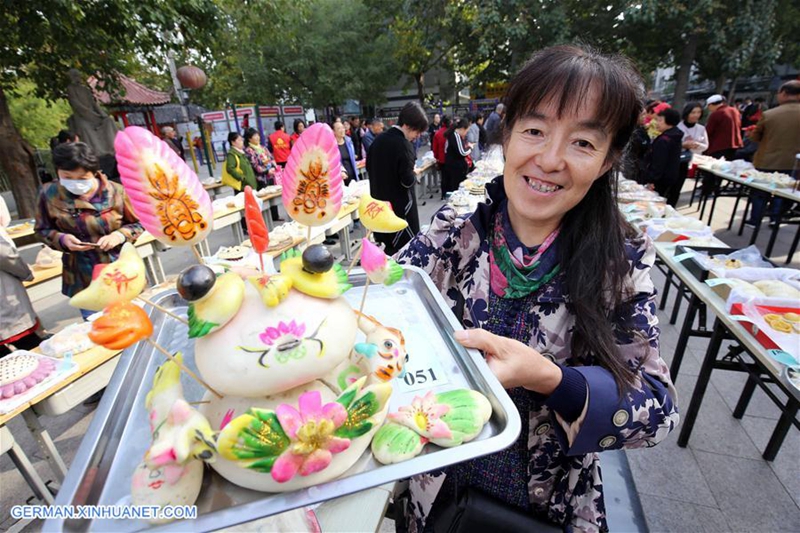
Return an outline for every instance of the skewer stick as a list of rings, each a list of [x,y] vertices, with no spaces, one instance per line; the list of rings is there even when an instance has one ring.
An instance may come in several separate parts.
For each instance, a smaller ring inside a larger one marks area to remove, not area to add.
[[[202,256],[198,250],[196,245],[191,245],[191,248],[194,253],[194,254],[198,261],[201,265],[204,265],[205,263]]]
[[[370,284],[370,280],[367,276],[365,287],[364,285],[364,290],[361,301],[359,310],[359,314],[363,315],[363,311],[365,304],[368,288]]]
[[[179,321],[188,326],[189,325],[188,321],[184,318],[178,315],[158,304],[141,296],[138,296],[135,298],[174,318]]]
[[[306,240],[306,244],[308,247],[311,243],[311,226],[307,226]]]
[[[169,352],[150,338],[144,339],[164,355],[171,361],[178,365],[180,369],[195,380],[202,386],[221,399],[222,395],[217,392],[209,385],[192,371],[180,362]]]
[[[348,276],[360,258],[363,250],[363,242],[358,248],[357,252],[348,268],[347,272]],[[366,240],[370,238],[372,231],[368,229],[365,236]]]

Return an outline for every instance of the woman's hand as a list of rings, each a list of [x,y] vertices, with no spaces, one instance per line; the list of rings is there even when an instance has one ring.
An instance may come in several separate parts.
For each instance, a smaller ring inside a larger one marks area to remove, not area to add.
[[[478,349],[484,352],[489,367],[501,383],[504,388],[524,387],[535,392],[547,395],[551,394],[560,383],[562,378],[562,371],[556,364],[543,356],[537,351],[515,340],[495,335],[482,329],[471,329],[463,331],[456,331],[454,335],[456,340],[465,347]]]
[[[84,244],[75,236],[71,234],[64,234],[61,238],[61,243],[63,247],[67,248],[67,250],[75,252],[80,252],[90,250],[92,247]]]
[[[119,231],[116,231],[104,236],[100,238],[97,242],[101,250],[107,252],[113,249],[122,244],[127,240],[125,236]]]

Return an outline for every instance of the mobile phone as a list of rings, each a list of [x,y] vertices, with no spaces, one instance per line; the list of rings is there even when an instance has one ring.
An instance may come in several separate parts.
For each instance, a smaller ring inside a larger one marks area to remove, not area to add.
[[[81,245],[97,248],[101,247],[100,246],[100,245],[96,243],[86,242],[80,242]]]

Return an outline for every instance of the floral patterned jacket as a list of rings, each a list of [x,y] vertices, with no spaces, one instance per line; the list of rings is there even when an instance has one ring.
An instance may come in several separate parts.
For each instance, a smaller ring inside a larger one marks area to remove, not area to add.
[[[571,355],[571,332],[575,320],[566,306],[569,300],[563,272],[535,292],[526,319],[532,326],[529,345],[560,365],[574,367],[586,379],[587,393],[582,413],[573,423],[568,422],[543,402],[544,397],[523,389],[513,389],[513,398],[521,391],[534,396],[527,413],[522,408],[524,444],[529,462],[527,471],[518,474],[526,478],[530,509],[569,530],[584,531],[607,531],[598,452],[622,448],[652,447],[661,441],[679,422],[675,392],[666,363],[660,358],[654,286],[649,274],[655,259],[653,245],[645,235],[626,244],[630,265],[626,312],[615,311],[611,325],[618,342],[619,353],[638,374],[637,385],[620,397],[610,371],[585,359],[579,361]],[[457,216],[452,208],[444,207],[436,214],[428,231],[420,234],[396,255],[396,260],[425,269],[464,327],[483,327],[489,320],[490,276],[488,229],[494,215],[505,196],[500,179],[486,186],[490,197],[472,214]],[[410,531],[423,531],[427,517],[447,474],[439,472],[411,478],[405,498],[406,522]]]
[[[71,252],[62,246],[60,238],[65,234],[72,234],[84,242],[96,242],[105,235],[118,231],[126,237],[127,242],[134,242],[144,230],[133,211],[130,202],[121,185],[111,181],[99,171],[96,175],[100,185],[93,197],[88,202],[73,195],[56,181],[44,185],[40,193],[35,228],[37,238],[51,248],[64,252],[62,258],[63,270],[62,293],[68,296],[72,296],[88,286],[91,281],[94,266],[103,263],[110,263],[118,258],[121,246],[107,253],[97,249],[80,252]]]

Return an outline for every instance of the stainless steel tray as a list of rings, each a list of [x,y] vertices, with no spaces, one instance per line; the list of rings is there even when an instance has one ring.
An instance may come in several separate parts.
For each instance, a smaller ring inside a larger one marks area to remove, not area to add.
[[[339,478],[327,483],[288,493],[275,494],[258,492],[233,485],[210,469],[206,470],[203,488],[197,502],[198,518],[152,529],[204,531],[235,525],[303,506],[307,506],[499,451],[511,445],[520,433],[521,424],[518,410],[477,351],[464,349],[452,339],[452,331],[462,328],[427,275],[414,267],[405,267],[405,278],[390,287],[370,285],[365,312],[386,325],[402,329],[410,356],[406,381],[397,383],[390,402],[392,412],[428,390],[443,391],[466,387],[479,391],[488,397],[493,407],[493,416],[476,440],[448,450],[429,444],[420,456],[399,464],[381,465],[366,451],[360,460]],[[156,369],[166,359],[146,343],[139,343],[124,352],[56,499],[57,505],[128,505],[132,474],[151,442],[144,402]],[[186,326],[163,313],[149,309],[159,343],[169,350],[184,352],[184,362],[195,371],[193,341],[188,339]],[[140,521],[67,521],[59,519],[46,521],[43,531],[136,531],[150,528],[147,523]],[[362,270],[354,270],[350,277],[354,287],[346,296],[355,309],[359,305],[366,276]],[[161,294],[156,303],[185,316],[186,304],[174,290]],[[204,390],[192,380],[182,377],[186,399],[191,402],[202,398]]]

